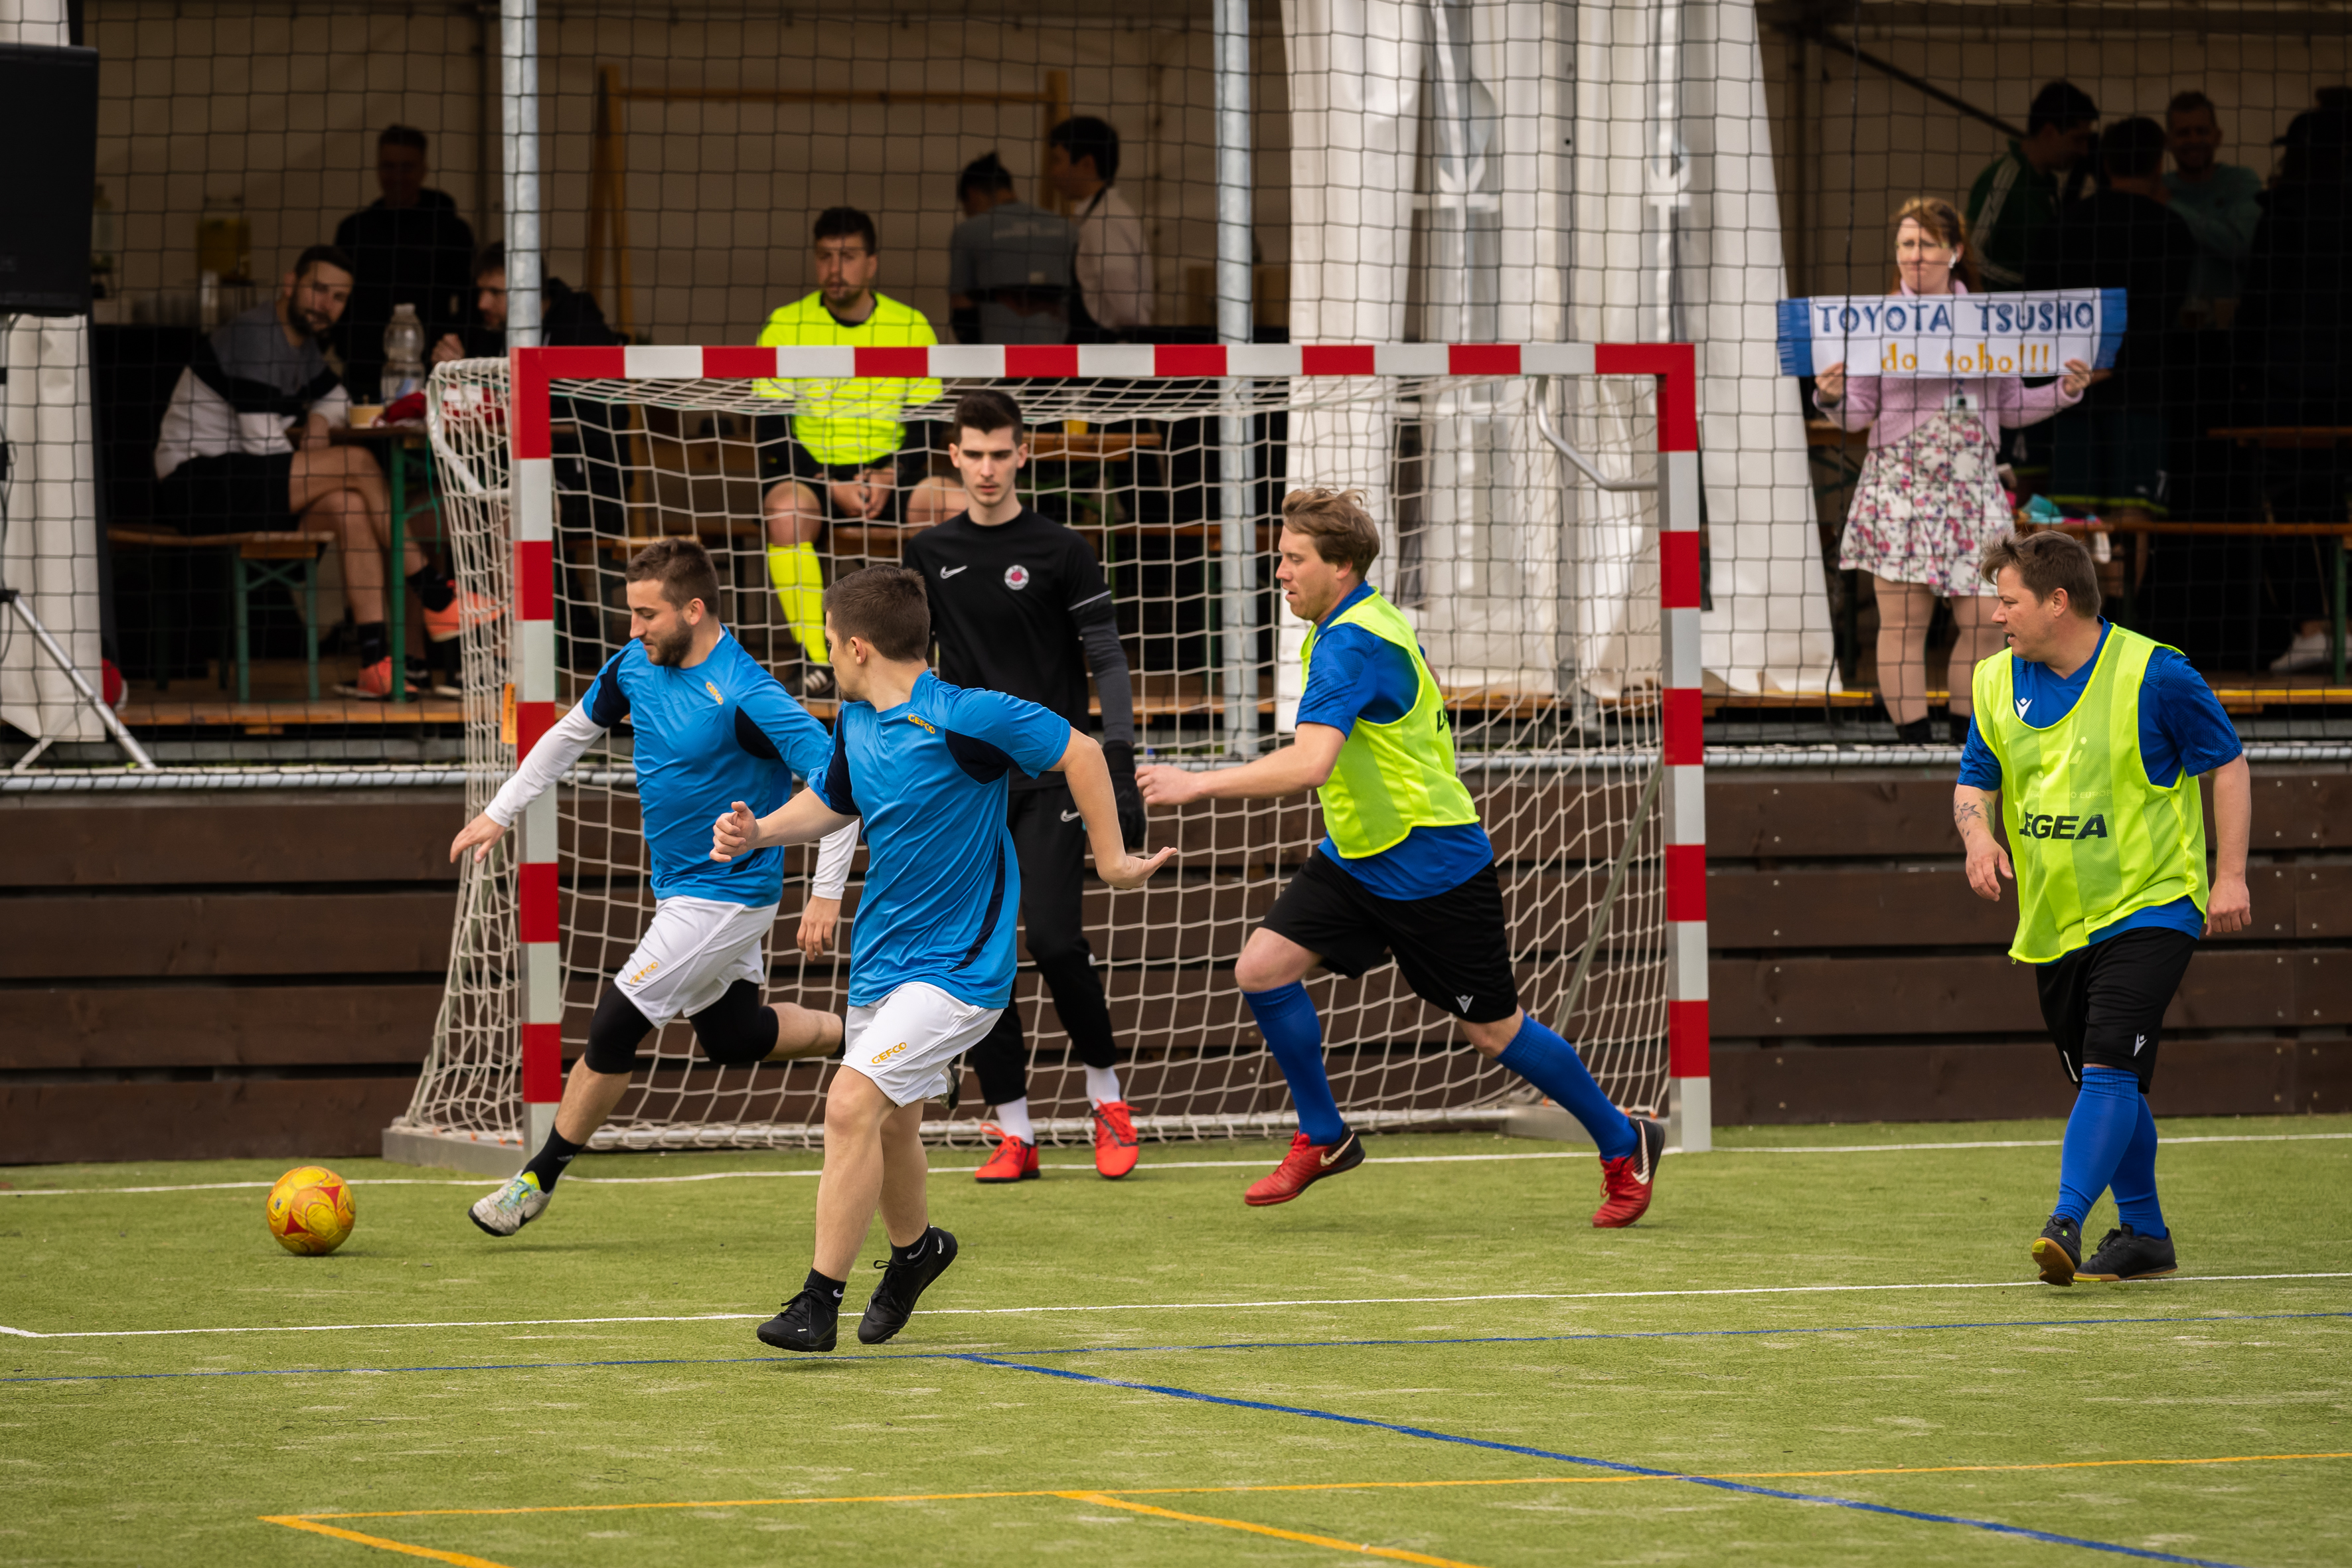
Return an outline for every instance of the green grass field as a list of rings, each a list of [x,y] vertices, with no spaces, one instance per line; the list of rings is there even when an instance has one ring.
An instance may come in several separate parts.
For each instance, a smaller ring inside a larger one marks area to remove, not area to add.
[[[1733,1131],[1717,1153],[1668,1159],[1651,1216],[1628,1232],[1591,1231],[1598,1173],[1590,1152],[1475,1135],[1377,1138],[1365,1167],[1275,1210],[1245,1209],[1240,1190],[1278,1155],[1273,1143],[1155,1146],[1127,1183],[1099,1182],[1079,1151],[1049,1151],[1045,1182],[978,1189],[966,1154],[934,1155],[933,1209],[964,1250],[897,1342],[868,1352],[848,1331],[874,1275],[853,1280],[840,1352],[786,1358],[751,1337],[806,1269],[814,1155],[724,1154],[583,1158],[545,1217],[509,1242],[478,1235],[462,1208],[490,1184],[362,1160],[334,1163],[357,1189],[358,1231],[329,1258],[288,1256],[265,1232],[262,1187],[281,1167],[255,1162],[0,1169],[0,1563],[264,1563],[714,1564],[811,1559],[891,1563],[1313,1563],[1347,1552],[1422,1563],[2215,1562],[2266,1568],[2352,1561],[2352,1118],[2167,1122],[2160,1173],[2184,1268],[2175,1279],[2058,1290],[2033,1282],[2025,1254],[2055,1190],[2057,1123]]]

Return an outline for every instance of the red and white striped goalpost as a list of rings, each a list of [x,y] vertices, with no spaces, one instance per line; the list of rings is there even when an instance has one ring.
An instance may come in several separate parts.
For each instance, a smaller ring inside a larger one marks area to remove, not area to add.
[[[1644,376],[1655,378],[1661,616],[1660,700],[1668,966],[1669,1140],[1688,1152],[1711,1147],[1703,732],[1699,624],[1702,587],[1696,355],[1690,344],[1390,344],[819,347],[648,346],[515,349],[509,353],[514,614],[510,679],[515,693],[515,761],[524,758],[556,720],[554,600],[555,504],[551,423],[551,383],[561,380],[743,380],[774,378],[1286,378],[1301,376]],[[562,1006],[556,796],[551,790],[518,823],[518,923],[522,952],[520,1076],[527,1148],[544,1142],[562,1094],[561,1027]]]

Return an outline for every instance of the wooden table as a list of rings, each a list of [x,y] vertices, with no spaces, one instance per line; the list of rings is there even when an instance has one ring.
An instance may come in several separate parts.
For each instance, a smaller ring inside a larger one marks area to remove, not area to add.
[[[404,556],[406,508],[405,501],[406,457],[410,452],[420,453],[428,503],[431,498],[431,458],[423,423],[393,426],[343,426],[330,429],[330,444],[375,448],[389,479],[391,513],[386,561],[386,605],[394,672],[386,700],[395,705],[406,700],[405,601],[404,574],[399,569]]]

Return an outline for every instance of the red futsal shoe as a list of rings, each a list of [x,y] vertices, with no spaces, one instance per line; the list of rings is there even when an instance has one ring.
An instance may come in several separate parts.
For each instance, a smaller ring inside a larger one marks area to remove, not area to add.
[[[1647,1117],[1630,1116],[1638,1138],[1635,1152],[1615,1160],[1602,1160],[1604,1201],[1592,1215],[1591,1225],[1598,1229],[1629,1226],[1643,1216],[1651,1204],[1657,1164],[1664,1145],[1665,1132],[1664,1122]]]
[[[983,1184],[1004,1184],[1041,1178],[1038,1146],[1009,1134],[1002,1134],[1002,1139],[994,1152],[975,1173],[975,1181]],[[990,1126],[984,1131],[1000,1132],[999,1129]]]
[[[1358,1136],[1349,1129],[1336,1144],[1313,1145],[1303,1131],[1295,1135],[1289,1152],[1275,1171],[1251,1186],[1245,1194],[1245,1202],[1252,1206],[1265,1206],[1290,1202],[1316,1181],[1350,1170],[1362,1163],[1363,1152]]]
[[[1097,1102],[1093,1109],[1095,1164],[1103,1178],[1117,1180],[1130,1173],[1137,1165],[1139,1151],[1129,1106],[1122,1100]]]

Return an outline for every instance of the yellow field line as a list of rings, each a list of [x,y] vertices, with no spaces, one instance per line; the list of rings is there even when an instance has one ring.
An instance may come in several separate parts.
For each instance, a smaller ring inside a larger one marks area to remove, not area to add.
[[[1124,1500],[1139,1496],[1269,1493],[1545,1485],[1622,1484],[1684,1478],[1663,1475],[1490,1479],[1076,1490],[1044,1489],[919,1494],[882,1494],[844,1497],[533,1506],[495,1509],[430,1510],[261,1516],[261,1521],[464,1568],[506,1568],[488,1559],[372,1536],[324,1522],[329,1520],[450,1517],[869,1503],[1003,1500],[1050,1497],[1187,1522],[1235,1530],[1336,1550],[1440,1568],[1475,1568],[1458,1561],[1212,1516],[1191,1514]],[[1743,1480],[1964,1473],[2048,1471],[2094,1468],[2189,1466],[2352,1458],[2352,1450],[2315,1453],[2055,1462],[2033,1464],[1890,1468],[1805,1471],[1727,1473],[1713,1479]]]
[[[1080,1495],[1065,1489],[1038,1489],[921,1494],[882,1494],[835,1497],[636,1502],[467,1509],[358,1511],[268,1517],[272,1522],[386,1518],[467,1517],[546,1513],[1001,1500]],[[2029,1464],[1893,1468],[1774,1472],[1732,1472],[1705,1478],[1725,1479],[1814,1479],[1863,1476],[2038,1471],[2092,1468],[2187,1466],[2352,1458],[2352,1451],[2200,1458],[2137,1458]],[[1224,1494],[1576,1484],[1614,1484],[1682,1478],[1637,1475],[1277,1484],[1254,1486],[1093,1489],[1084,1491],[1089,1497]]]
[[[1204,1524],[1340,1551],[1423,1565],[1427,1568],[1475,1568],[1465,1563],[1403,1550],[1351,1542],[1329,1537],[1216,1517],[1185,1513],[1127,1500],[1107,1493],[1076,1491],[1055,1494],[1067,1500],[1194,1524]]]
[[[263,1521],[404,1554],[428,1559],[454,1565],[457,1568],[502,1568],[506,1566],[478,1556],[409,1544],[327,1525],[303,1516],[261,1516]]]

